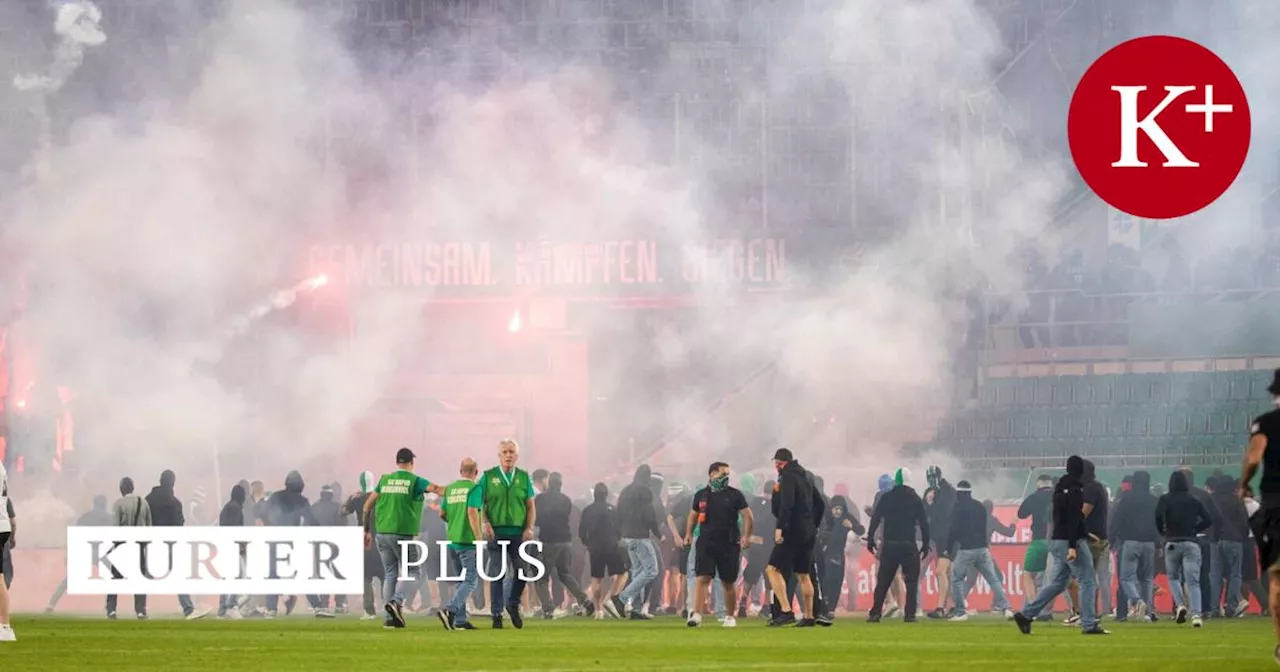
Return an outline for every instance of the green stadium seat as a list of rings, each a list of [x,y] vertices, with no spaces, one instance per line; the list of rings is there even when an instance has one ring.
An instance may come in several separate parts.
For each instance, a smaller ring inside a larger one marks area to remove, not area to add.
[[[1170,402],[1171,396],[1172,377],[1164,375],[1155,375],[1150,377],[1150,398],[1149,403],[1154,404],[1166,404]]]
[[[1149,374],[1127,374],[1123,383],[1128,387],[1128,397],[1121,400],[1121,403],[1131,403],[1137,405],[1143,405],[1152,403],[1152,394],[1153,376]]]
[[[1077,412],[1073,409],[1059,408],[1055,408],[1050,411],[1048,418],[1050,426],[1049,437],[1055,439],[1064,439],[1072,436],[1071,432],[1071,428],[1073,414]]]
[[[991,431],[991,415],[983,410],[974,414],[971,420],[973,429],[972,434],[974,439],[980,441],[987,441],[992,438]]]
[[[1035,381],[1028,378],[1018,378],[1016,384],[1014,405],[1019,406],[1029,406],[1034,404],[1035,400]]]
[[[1116,376],[1095,376],[1089,383],[1090,393],[1088,403],[1092,405],[1109,405],[1115,403],[1119,403],[1115,392]]]
[[[1122,407],[1118,407],[1105,416],[1107,436],[1123,438],[1142,433],[1135,428],[1142,425],[1142,417],[1134,417],[1134,413],[1129,409]]]
[[[1077,399],[1076,390],[1076,383],[1080,377],[1074,376],[1058,376],[1053,383],[1053,404],[1056,406],[1064,406],[1075,405],[1082,402]]]
[[[1191,374],[1191,393],[1188,401],[1193,403],[1200,402],[1206,402],[1212,400],[1212,374],[1202,372]]]
[[[1186,433],[1191,436],[1202,436],[1208,433],[1210,412],[1215,406],[1211,404],[1197,404],[1188,408],[1186,414],[1187,420]]]
[[[1216,402],[1227,402],[1231,397],[1231,391],[1232,381],[1230,372],[1215,372],[1211,374],[1212,385],[1210,400]]]
[[[1227,435],[1230,431],[1230,406],[1221,405],[1208,408],[1206,415],[1206,429],[1205,433],[1209,435]]]
[[[1001,410],[993,413],[990,420],[991,432],[991,438],[994,440],[1000,440],[1009,439],[1012,434],[1012,418],[1008,411]]]
[[[1094,407],[1082,414],[1084,425],[1083,432],[1083,436],[1094,439],[1108,435],[1108,410]]]
[[[949,441],[955,439],[955,421],[951,418],[944,418],[937,421],[936,432],[936,440],[941,441]]]
[[[992,380],[988,379],[979,386],[979,406],[986,408],[993,408],[998,406],[998,386],[994,385]]]
[[[1044,440],[1051,437],[1051,420],[1053,409],[1035,409],[1027,413],[1028,431],[1028,438],[1034,440]]]
[[[1053,392],[1055,377],[1034,377],[1034,404],[1040,406],[1046,406],[1055,404]]]
[[[954,419],[954,436],[956,440],[967,441],[972,439],[974,435],[974,423],[972,418],[967,416],[963,416]]]
[[[1172,407],[1167,406],[1148,409],[1147,414],[1147,420],[1146,435],[1160,439],[1167,436],[1171,433],[1171,419],[1173,415]]]

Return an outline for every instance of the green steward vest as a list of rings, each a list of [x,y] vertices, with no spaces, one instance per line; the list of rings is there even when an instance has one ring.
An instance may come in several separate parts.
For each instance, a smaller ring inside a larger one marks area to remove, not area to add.
[[[532,497],[533,489],[530,475],[526,471],[516,468],[512,474],[509,482],[499,466],[484,472],[482,479],[484,512],[496,534],[517,534],[524,529],[528,513],[527,500]]]

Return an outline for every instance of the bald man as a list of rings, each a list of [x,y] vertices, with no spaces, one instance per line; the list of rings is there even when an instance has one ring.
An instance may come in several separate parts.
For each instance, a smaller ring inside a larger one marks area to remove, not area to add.
[[[477,551],[475,541],[483,539],[481,523],[482,489],[475,486],[479,468],[475,460],[469,457],[461,462],[459,479],[445,487],[440,510],[447,527],[448,552],[451,568],[450,576],[455,571],[462,572],[462,579],[449,606],[438,614],[446,630],[464,629],[469,630],[475,628],[468,620],[466,604],[478,582]]]

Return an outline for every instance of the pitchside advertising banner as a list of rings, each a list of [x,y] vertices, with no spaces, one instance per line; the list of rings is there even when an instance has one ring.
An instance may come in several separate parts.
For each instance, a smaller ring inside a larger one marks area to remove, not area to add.
[[[147,594],[153,595],[294,594],[345,595],[363,592],[364,534],[360,527],[72,527],[67,529],[67,593],[74,595]],[[461,573],[449,571],[446,541],[433,547],[419,540],[401,541],[401,561],[396,573],[403,581],[423,572],[430,562],[439,568],[437,581],[462,581]],[[516,549],[524,565],[515,569],[520,581],[537,582],[547,573],[539,557],[543,545],[538,541],[526,541]],[[477,555],[481,563],[480,579],[490,581],[504,577],[511,567],[505,548],[510,542],[500,542],[500,566],[487,573],[487,543],[477,542]]]

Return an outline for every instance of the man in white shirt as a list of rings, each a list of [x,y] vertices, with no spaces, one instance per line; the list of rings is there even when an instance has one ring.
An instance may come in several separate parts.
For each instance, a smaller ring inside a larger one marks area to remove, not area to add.
[[[16,519],[9,515],[8,499],[9,495],[7,477],[7,472],[0,462],[0,548],[7,546],[16,528]],[[16,641],[16,637],[10,625],[10,605],[8,589],[4,582],[0,580],[0,642],[9,642]],[[4,557],[0,554],[0,563]]]

